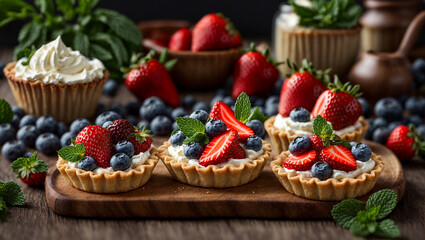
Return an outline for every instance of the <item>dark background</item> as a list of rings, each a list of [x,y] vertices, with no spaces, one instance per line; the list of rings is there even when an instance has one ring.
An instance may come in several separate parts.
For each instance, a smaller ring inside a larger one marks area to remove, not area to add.
[[[195,24],[203,15],[213,12],[221,12],[231,19],[244,37],[253,38],[261,38],[270,39],[273,19],[274,15],[278,9],[280,3],[285,2],[284,0],[264,0],[260,1],[256,0],[151,0],[147,1],[135,0],[100,0],[98,7],[113,9],[124,14],[136,22],[147,20],[166,19],[171,19],[188,20]],[[23,21],[17,21],[6,26],[0,29],[0,46],[15,46],[18,33],[21,27],[25,22]],[[355,0],[360,3],[363,0]],[[32,0],[27,2],[33,3]]]

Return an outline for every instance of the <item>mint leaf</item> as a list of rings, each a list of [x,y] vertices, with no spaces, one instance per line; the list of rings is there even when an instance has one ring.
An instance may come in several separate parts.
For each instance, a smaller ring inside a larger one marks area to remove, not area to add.
[[[12,181],[8,181],[10,182],[2,183],[0,185],[0,197],[7,203],[13,206],[23,206],[25,203],[25,198],[22,193],[21,190],[20,186],[16,183]]]
[[[39,7],[39,8],[41,12],[42,13],[46,15],[50,15],[54,14],[54,6],[52,0],[35,0],[34,2],[37,7]]]
[[[89,37],[85,34],[80,32],[77,32],[74,37],[73,42],[73,50],[77,50],[80,51],[81,54],[88,57],[90,45]]]
[[[0,99],[0,124],[7,123],[11,123],[14,114],[9,104],[6,100],[2,99]]]
[[[243,123],[245,123],[247,122],[251,112],[251,104],[250,100],[248,96],[245,92],[242,92],[238,97],[235,104],[235,118],[239,121]]]
[[[107,61],[112,59],[113,57],[111,53],[103,47],[98,44],[90,44],[89,50],[90,48],[91,55],[96,56],[96,58],[97,58],[102,61]]]
[[[360,201],[353,199],[348,199],[342,201],[338,204],[334,206],[331,212],[332,215],[335,221],[343,227],[345,228],[349,228],[352,224],[356,220],[358,212],[365,209],[364,205]]]
[[[109,35],[105,33],[97,33],[96,35],[92,37],[92,40],[96,42],[103,43],[109,45],[110,48],[117,62],[118,66],[122,66],[124,62],[128,62],[128,56],[127,51],[124,44],[123,43],[119,38],[112,35]]]
[[[393,211],[393,210],[396,206],[397,202],[397,194],[395,191],[387,189],[383,189],[371,195],[367,201],[366,205],[366,209],[369,210],[375,207],[380,206],[379,214],[375,217],[379,220],[384,218]]]
[[[7,208],[6,203],[2,197],[0,197],[0,220],[3,221],[6,219],[7,213]]]
[[[316,136],[321,137],[323,135],[325,135],[327,129],[326,129],[328,125],[327,121],[320,115],[319,115],[314,119],[313,124],[313,132]]]
[[[62,148],[58,151],[58,155],[64,160],[70,162],[77,162],[84,158],[85,154],[85,148],[83,144],[81,143],[79,143],[75,146],[67,146]]]
[[[357,213],[357,221],[361,223],[367,224],[371,223],[376,222],[376,218],[379,213],[380,207],[381,206],[379,206],[366,210],[362,210]]]
[[[401,235],[400,231],[395,222],[389,219],[386,219],[379,223],[379,224],[374,234],[376,236],[383,238],[399,238]]]
[[[191,137],[197,133],[205,133],[205,127],[203,123],[196,119],[191,118],[187,117],[180,117],[175,119],[179,128],[183,133],[186,137],[190,138]]]
[[[33,46],[30,48],[26,48],[22,49],[18,54],[17,52],[17,59],[26,58],[26,60],[22,62],[22,65],[25,66],[29,65],[30,61],[32,57],[36,51],[35,47]]]
[[[350,228],[350,232],[354,235],[360,237],[365,237],[371,234],[368,229],[366,225],[367,224],[363,224],[356,221],[355,221],[351,224]]]
[[[209,141],[208,135],[204,133],[197,133],[191,137],[184,140],[183,143],[184,144],[188,144],[193,142],[197,142],[207,145]]]
[[[262,122],[263,124],[264,122],[264,121],[268,119],[268,116],[261,113],[258,107],[256,107],[251,113],[246,122],[248,122],[252,120],[258,120]]]
[[[75,12],[74,11],[75,0],[56,0],[57,9],[62,12],[67,20],[71,20],[74,16]]]
[[[13,171],[16,173],[18,178],[29,178],[30,173],[38,173],[45,172],[49,169],[48,168],[47,164],[42,160],[38,160],[38,152],[35,152],[28,158],[21,157],[14,161],[13,160],[12,167]]]

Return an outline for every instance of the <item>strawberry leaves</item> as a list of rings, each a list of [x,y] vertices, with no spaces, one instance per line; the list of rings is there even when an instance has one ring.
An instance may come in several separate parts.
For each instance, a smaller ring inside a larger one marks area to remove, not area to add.
[[[360,86],[359,85],[355,85],[353,88],[350,84],[350,82],[347,82],[344,84],[343,85],[336,74],[334,77],[334,83],[330,83],[328,84],[328,88],[331,89],[331,92],[336,93],[345,92],[351,95],[356,98],[358,98],[362,96],[364,94],[361,92],[359,93]]]
[[[74,146],[75,145],[66,146],[62,148],[58,151],[58,155],[64,160],[70,162],[77,162],[84,158],[85,154],[85,146],[81,143],[79,143]]]
[[[187,117],[179,117],[175,119],[179,128],[187,138],[187,139],[184,140],[183,144],[189,144],[187,143],[197,142],[205,144],[209,144],[209,139],[207,134],[205,132],[205,125],[200,121],[199,120]]]
[[[335,132],[332,127],[332,124],[327,122],[321,115],[318,115],[315,119],[313,123],[313,129],[314,135],[315,135],[322,139],[323,144],[325,147],[329,147],[331,145],[341,145],[349,149],[351,149],[351,147],[350,143],[343,139],[339,138],[335,135]]]
[[[21,157],[14,161],[13,160],[12,167],[13,171],[16,173],[18,178],[24,178],[28,179],[30,174],[31,173],[35,173],[33,174],[45,172],[49,169],[48,168],[47,164],[42,160],[38,159],[38,152],[34,152],[29,158]]]
[[[235,118],[240,122],[244,123],[244,124],[250,121],[255,119],[260,121],[263,122],[268,119],[268,116],[263,114],[259,111],[258,107],[251,111],[251,104],[250,100],[248,96],[245,92],[242,92],[238,97],[235,104]]]

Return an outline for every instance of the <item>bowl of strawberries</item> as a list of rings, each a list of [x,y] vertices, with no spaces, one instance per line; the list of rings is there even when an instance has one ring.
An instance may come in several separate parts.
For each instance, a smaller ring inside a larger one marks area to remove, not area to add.
[[[168,41],[168,46],[164,46],[164,44],[153,39],[147,38],[143,40],[143,46],[148,49],[154,50],[158,53],[162,53],[168,47],[168,57],[177,59],[177,63],[171,71],[171,75],[174,81],[181,87],[193,89],[207,89],[217,87],[223,84],[233,71],[236,62],[241,53],[242,40],[240,35],[230,20],[219,13],[212,13],[204,16],[192,29],[186,28],[181,28],[174,32]]]

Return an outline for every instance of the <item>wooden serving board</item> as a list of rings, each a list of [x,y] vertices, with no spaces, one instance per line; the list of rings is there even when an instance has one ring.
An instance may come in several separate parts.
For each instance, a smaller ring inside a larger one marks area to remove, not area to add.
[[[223,217],[268,218],[301,218],[306,219],[329,218],[332,207],[338,202],[315,201],[301,198],[287,192],[277,180],[269,165],[265,167],[264,171],[257,180],[239,187],[223,189],[211,189],[195,187],[178,182],[171,177],[164,165],[160,162],[156,167],[151,178],[146,185],[136,190],[119,194],[97,194],[84,192],[73,187],[56,169],[48,175],[45,186],[47,203],[51,210],[60,215],[80,217],[115,218],[131,218],[135,217],[150,218],[190,218]],[[388,149],[381,145],[371,142],[367,142],[377,154],[381,155],[385,163],[385,169],[370,194],[358,199],[365,201],[371,193],[384,188],[392,189],[398,193],[398,201],[402,198],[405,188],[405,183],[402,167],[394,154]]]

